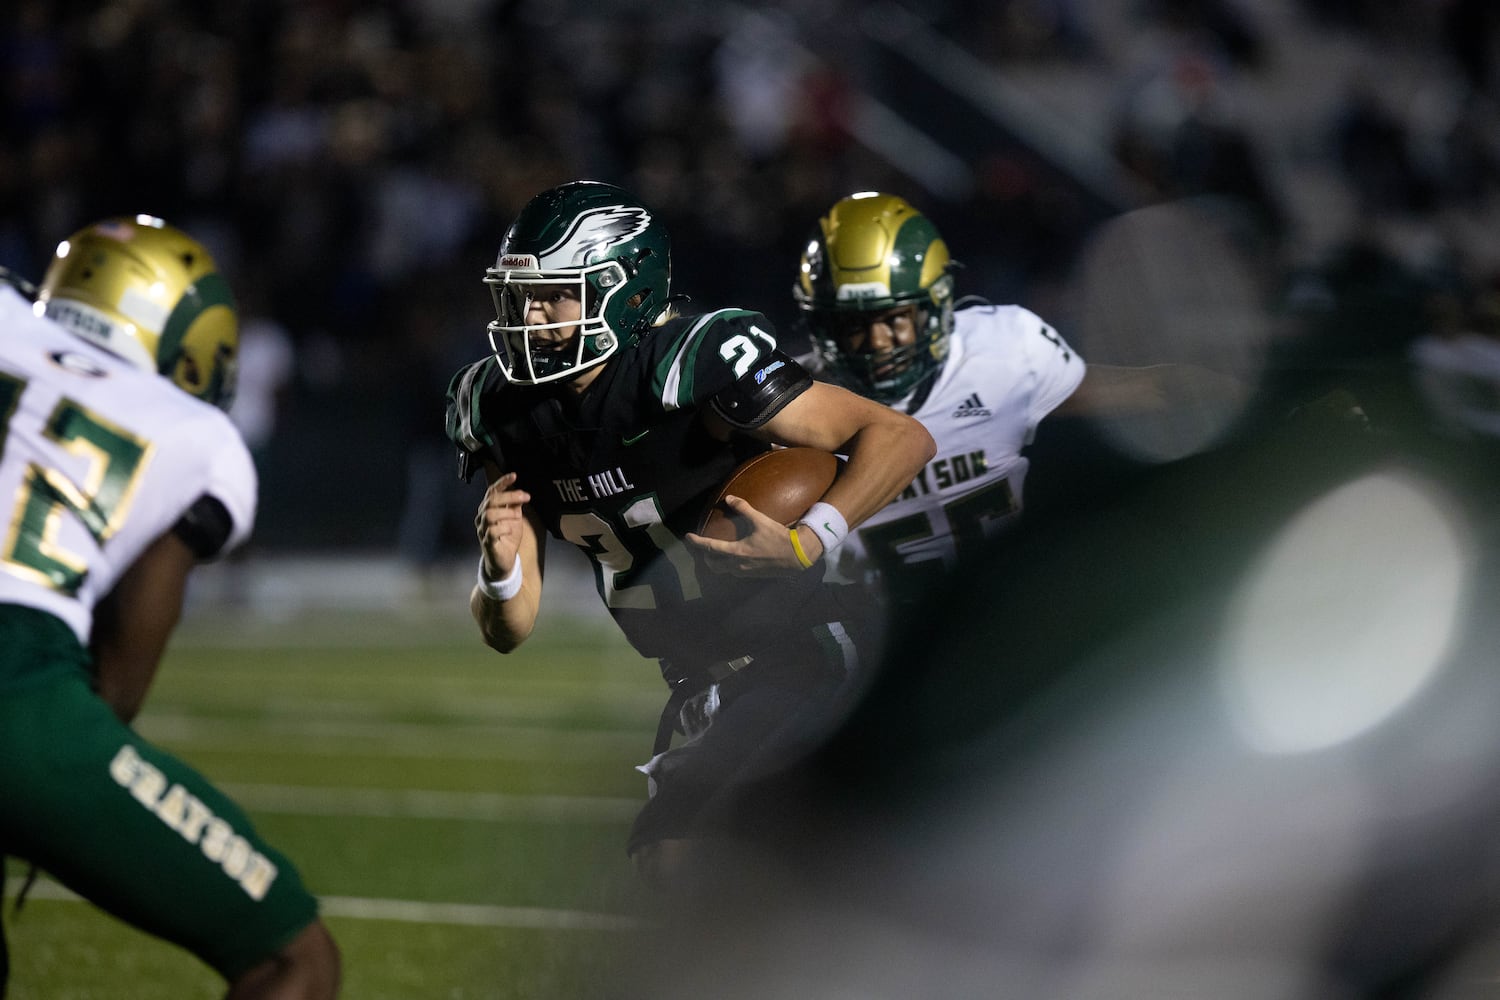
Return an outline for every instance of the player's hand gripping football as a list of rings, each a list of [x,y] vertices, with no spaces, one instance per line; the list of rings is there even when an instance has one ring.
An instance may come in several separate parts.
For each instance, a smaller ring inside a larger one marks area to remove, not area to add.
[[[775,519],[759,511],[744,499],[734,496],[724,496],[723,502],[740,526],[740,537],[735,541],[724,541],[691,532],[684,537],[704,553],[706,565],[715,572],[752,577],[793,576],[804,571],[792,546],[789,529]],[[803,531],[802,540],[807,555],[815,562],[822,553],[821,543],[809,531]]]
[[[484,574],[487,579],[500,580],[507,576],[515,564],[523,533],[523,505],[531,499],[529,492],[513,488],[516,478],[516,473],[504,473],[488,486],[478,510],[475,521],[477,537],[481,548]]]

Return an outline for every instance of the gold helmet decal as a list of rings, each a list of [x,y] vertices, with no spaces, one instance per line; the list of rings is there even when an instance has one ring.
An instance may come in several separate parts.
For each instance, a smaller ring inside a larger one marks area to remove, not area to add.
[[[160,373],[191,395],[227,409],[233,396],[238,346],[237,310],[230,289],[204,245],[153,216],[104,220],[79,231],[59,245],[37,294],[49,318],[146,370]]]

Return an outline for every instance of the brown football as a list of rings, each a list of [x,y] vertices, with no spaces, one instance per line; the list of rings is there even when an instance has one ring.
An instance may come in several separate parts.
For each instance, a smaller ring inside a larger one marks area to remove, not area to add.
[[[739,465],[724,483],[708,507],[698,529],[699,534],[725,541],[735,541],[740,537],[739,524],[722,501],[727,494],[740,497],[760,511],[790,527],[828,490],[838,474],[840,461],[834,454],[809,447],[775,448],[754,456]]]

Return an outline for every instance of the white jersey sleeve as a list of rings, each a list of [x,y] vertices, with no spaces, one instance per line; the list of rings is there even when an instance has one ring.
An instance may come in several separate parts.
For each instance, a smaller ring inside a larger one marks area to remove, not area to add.
[[[252,533],[257,510],[258,480],[255,465],[237,429],[225,417],[228,433],[221,430],[213,434],[227,442],[232,439],[239,447],[227,446],[213,452],[209,457],[208,467],[204,476],[202,492],[213,497],[223,504],[231,518],[231,532],[224,546],[217,555],[222,556],[245,543]],[[220,411],[214,410],[208,417],[212,417]]]
[[[0,506],[0,525],[9,525],[0,536],[0,603],[25,604],[57,615],[87,643],[95,604],[150,544],[167,531],[205,494],[220,501],[232,521],[224,550],[244,542],[253,527],[257,498],[256,470],[242,439],[225,413],[184,393],[160,376],[139,370],[33,314],[30,304],[8,288],[0,291]]]
[[[1032,429],[1049,413],[1071,396],[1081,383],[1087,369],[1083,360],[1058,332],[1034,313],[1021,307],[1009,307],[1021,335],[1016,338],[1017,346],[1025,352],[1026,362],[1034,379],[1027,410],[1029,423]]]

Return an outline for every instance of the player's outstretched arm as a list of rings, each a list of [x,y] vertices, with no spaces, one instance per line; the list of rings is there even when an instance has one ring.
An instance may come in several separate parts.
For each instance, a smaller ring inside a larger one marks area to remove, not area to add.
[[[530,494],[515,487],[515,473],[492,475],[474,521],[481,552],[479,575],[470,597],[470,609],[487,645],[505,654],[514,650],[531,634],[539,610],[543,578],[544,528],[528,506]]]
[[[114,589],[96,606],[90,644],[95,663],[97,691],[123,721],[131,721],[141,708],[171,634],[180,619],[187,578],[197,560],[192,550],[175,532],[168,532],[146,549],[116,583]]]
[[[1178,410],[1208,401],[1235,411],[1247,401],[1252,388],[1239,378],[1200,365],[1168,363],[1137,367],[1091,364],[1078,388],[1052,412],[1061,415],[1080,415],[1100,417],[1126,417],[1139,414]]]

